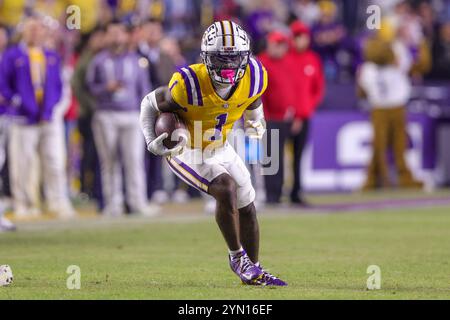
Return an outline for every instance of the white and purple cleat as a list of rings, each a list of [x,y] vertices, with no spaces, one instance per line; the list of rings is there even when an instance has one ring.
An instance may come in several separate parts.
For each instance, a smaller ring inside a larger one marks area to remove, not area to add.
[[[238,275],[244,284],[252,285],[256,284],[256,281],[263,276],[262,270],[252,262],[245,251],[243,251],[235,256],[229,255],[229,261],[232,271]]]
[[[249,285],[266,286],[286,286],[287,284],[283,281],[277,278],[253,263],[248,256],[244,250],[240,254],[233,257],[230,254],[229,258],[230,266],[233,272],[237,274],[241,280],[243,284]]]
[[[288,284],[282,280],[276,277],[267,271],[265,270],[260,266],[259,267],[262,272],[263,272],[263,276],[258,279],[257,281],[257,285],[270,286],[287,286]]]

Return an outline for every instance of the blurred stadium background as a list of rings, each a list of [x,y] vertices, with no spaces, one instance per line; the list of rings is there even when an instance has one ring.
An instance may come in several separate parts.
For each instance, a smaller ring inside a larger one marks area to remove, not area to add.
[[[320,281],[318,272],[328,273],[328,264],[308,249],[291,244],[286,250],[278,250],[284,243],[274,235],[283,229],[291,242],[297,233],[305,241],[318,240],[315,248],[333,256],[345,248],[364,249],[343,240],[345,226],[351,227],[361,245],[383,238],[366,229],[367,223],[390,232],[381,244],[391,248],[384,260],[394,259],[399,252],[392,244],[407,238],[415,244],[414,259],[422,260],[419,249],[426,251],[448,241],[448,234],[450,197],[447,189],[450,184],[450,123],[450,0],[382,1],[378,0],[117,0],[0,0],[0,59],[5,59],[5,52],[23,42],[24,32],[31,38],[40,36],[29,21],[36,17],[43,26],[42,46],[57,53],[61,60],[61,99],[55,103],[51,117],[25,115],[19,102],[1,97],[2,114],[2,183],[3,205],[6,217],[16,223],[20,230],[32,232],[0,238],[0,259],[11,259],[32,280],[32,259],[42,269],[46,259],[37,255],[26,257],[24,252],[35,244],[52,257],[63,256],[57,265],[70,260],[63,251],[71,247],[79,259],[86,253],[97,256],[103,270],[108,270],[106,256],[129,241],[135,244],[138,252],[149,259],[162,253],[165,243],[184,249],[182,256],[187,258],[192,250],[184,242],[190,239],[207,251],[205,227],[215,231],[213,224],[190,219],[211,211],[211,202],[176,179],[162,160],[145,153],[141,175],[146,179],[138,192],[145,192],[149,205],[134,222],[107,222],[112,232],[107,236],[98,217],[106,215],[98,150],[94,140],[96,105],[103,103],[94,93],[88,76],[92,62],[99,53],[120,41],[121,32],[107,29],[111,22],[122,25],[126,31],[126,52],[139,55],[139,65],[147,71],[148,89],[167,84],[176,68],[198,62],[201,37],[206,27],[216,20],[234,20],[250,33],[255,56],[267,55],[268,41],[277,44],[289,43],[295,31],[310,36],[312,50],[320,59],[320,74],[314,94],[320,96],[303,118],[302,138],[307,140],[299,165],[301,180],[299,203],[288,204],[295,178],[291,163],[295,157],[290,139],[287,143],[284,163],[284,182],[281,198],[265,203],[273,191],[257,173],[254,178],[260,207],[269,217],[263,220],[263,226],[272,232],[265,240],[272,241],[268,251],[278,251],[284,259],[270,262],[281,271],[283,263],[292,263],[301,270],[300,262],[290,259],[289,249],[312,259],[303,271],[312,273],[312,278],[302,284],[307,287]],[[407,75],[413,88],[405,106],[407,117],[405,159],[413,177],[410,184],[402,184],[394,168],[396,162],[391,151],[386,158],[391,183],[367,184],[367,174],[372,156],[373,134],[370,103],[357,94],[359,70],[368,57],[364,50],[374,37],[385,43],[401,43],[412,63]],[[381,8],[380,28],[369,30],[367,8],[374,4]],[[309,213],[336,213],[343,215],[319,221],[314,217],[288,219],[284,214]],[[438,250],[432,270],[439,277],[445,277],[438,265],[449,255]],[[97,274],[88,276],[93,289],[108,290],[108,276],[95,288]],[[11,133],[17,126],[42,128],[27,135]],[[347,213],[364,213],[385,210],[378,221],[374,216],[359,218]],[[142,227],[148,219],[141,216],[153,216],[157,212],[162,215],[155,226]],[[80,28],[70,29],[75,16],[72,5],[80,7]],[[304,294],[310,298],[345,297],[331,290],[329,297],[313,291]],[[94,240],[97,234],[107,254],[81,239]],[[23,148],[36,134],[35,149],[44,151],[28,153]],[[79,217],[61,224],[76,230],[66,234],[57,219]],[[161,246],[161,250],[140,248],[144,240]],[[45,281],[39,285],[48,285],[57,267],[48,275],[40,272]],[[210,247],[219,253],[220,243],[218,233]],[[182,293],[189,297],[207,298],[194,290]],[[428,291],[424,297],[449,293],[442,288],[436,292]],[[175,239],[171,227],[184,234],[186,239]],[[31,293],[19,289],[16,293],[21,297],[32,297]],[[56,125],[48,136],[44,134],[46,124]],[[2,78],[0,94],[5,96],[6,77]],[[293,117],[281,120],[292,130]],[[50,149],[52,165],[46,169],[47,153]],[[375,257],[383,257],[384,251],[372,248]],[[135,212],[127,195],[127,213]],[[422,297],[417,291],[409,296],[406,288],[403,297]],[[282,76],[291,79],[291,70],[282,70]],[[349,257],[359,263],[369,256]],[[291,27],[300,20],[304,31]],[[168,290],[161,297],[179,297]],[[58,203],[45,203],[43,195],[48,199],[57,199]],[[5,254],[6,246],[14,248],[15,253]],[[328,239],[326,235],[335,232],[338,227],[337,237]],[[1,72],[6,75],[8,64],[3,62]],[[368,232],[368,238],[358,238],[359,232]],[[321,263],[322,270],[314,271],[314,263]],[[409,283],[410,278],[401,278],[397,284]],[[269,83],[271,97],[285,93],[271,90]],[[417,210],[409,221],[408,214],[413,207]],[[53,247],[49,242],[60,241],[61,247]],[[127,297],[112,291],[110,297]],[[146,297],[132,291],[129,297]],[[185,218],[193,229],[181,225]],[[228,290],[217,297],[230,297]],[[19,158],[22,164],[11,172]],[[127,170],[121,167],[120,171],[127,178]],[[147,232],[156,232],[157,236],[143,235]],[[158,233],[159,227],[171,234]],[[142,272],[139,262],[135,273]],[[122,182],[125,195],[128,185]],[[56,169],[62,162],[63,172]],[[346,260],[338,267],[344,270]],[[424,282],[417,286],[426,287],[429,283]],[[293,299],[299,292],[290,292]],[[260,298],[270,297],[258,292]],[[167,260],[176,263],[172,255]],[[44,297],[54,297],[50,291]],[[430,285],[442,286],[441,281]],[[20,168],[28,168],[26,175]]]

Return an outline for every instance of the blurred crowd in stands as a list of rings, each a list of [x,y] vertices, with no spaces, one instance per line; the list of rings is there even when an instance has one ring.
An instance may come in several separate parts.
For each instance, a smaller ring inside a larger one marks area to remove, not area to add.
[[[137,118],[140,98],[153,88],[167,84],[173,72],[179,67],[199,61],[200,39],[206,27],[216,20],[230,19],[242,25],[250,35],[255,56],[270,55],[270,42],[288,45],[295,33],[308,35],[308,47],[317,59],[320,77],[313,108],[319,104],[324,88],[322,83],[353,83],[358,66],[363,62],[364,41],[375,31],[386,40],[401,41],[410,52],[414,60],[412,72],[413,80],[419,82],[428,79],[450,80],[450,0],[410,1],[354,0],[92,0],[2,0],[0,4],[0,54],[2,78],[0,82],[0,106],[3,113],[11,114],[16,118],[9,131],[8,162],[3,175],[3,191],[13,193],[17,215],[39,214],[40,195],[39,180],[44,179],[43,190],[50,208],[65,218],[75,214],[66,195],[73,197],[83,194],[99,200],[100,207],[112,215],[118,214],[125,201],[129,211],[150,215],[153,211],[144,198],[159,204],[171,200],[183,202],[196,193],[180,184],[162,165],[161,160],[147,153],[144,146],[139,147],[141,140]],[[369,30],[366,23],[369,15],[366,8],[373,3],[381,8],[380,30]],[[76,11],[67,10],[72,4],[80,9],[80,29],[68,29],[68,19],[76,18]],[[20,67],[29,63],[31,75],[29,85],[24,83]],[[114,111],[122,111],[128,108],[130,119],[114,120]],[[126,202],[122,197],[122,174],[126,182]],[[51,92],[60,92],[61,99],[51,102]],[[24,101],[34,92],[35,99],[28,104]],[[111,52],[120,53],[121,59],[111,58]],[[33,158],[40,159],[40,165],[33,164]],[[61,71],[61,79],[51,73]],[[305,134],[298,143],[304,144]],[[6,48],[18,47],[15,52]]]

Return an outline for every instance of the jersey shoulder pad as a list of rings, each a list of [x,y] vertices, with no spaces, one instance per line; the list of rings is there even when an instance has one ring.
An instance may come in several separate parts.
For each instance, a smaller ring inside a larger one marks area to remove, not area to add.
[[[199,79],[196,70],[198,69],[197,65],[188,66],[179,68],[177,72],[175,72],[171,79],[169,83],[169,88],[171,95],[175,102],[182,106],[194,105],[195,106],[203,106],[203,101],[202,94]]]
[[[254,57],[250,57],[249,66],[248,70],[250,79],[249,92],[249,98],[256,98],[262,95],[267,88],[268,82],[268,77],[267,72],[265,68],[259,60]]]

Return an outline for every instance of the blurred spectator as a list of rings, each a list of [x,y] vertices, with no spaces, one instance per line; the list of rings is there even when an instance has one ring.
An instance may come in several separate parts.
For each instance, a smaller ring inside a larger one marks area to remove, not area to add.
[[[393,25],[395,29],[399,31],[399,35],[407,44],[412,46],[420,43],[424,36],[422,26],[419,17],[413,9],[410,3],[405,0],[397,1],[397,2],[392,13],[388,17]]]
[[[149,75],[154,88],[167,85],[171,78],[177,67],[183,66],[186,62],[180,51],[177,41],[173,38],[165,36],[161,22],[154,20],[148,20],[141,26],[141,41],[138,47],[139,54],[149,62]],[[146,157],[148,165],[148,171],[147,184],[152,202],[163,203],[169,201],[169,195],[166,190],[164,177],[175,178],[169,169],[165,176],[165,168],[161,158],[150,153],[146,153]],[[187,200],[187,196],[184,191],[179,189],[173,195],[175,199]],[[175,179],[175,187],[179,187],[179,179]]]
[[[294,182],[290,197],[292,204],[308,205],[303,198],[301,172],[301,162],[303,151],[307,141],[310,123],[310,119],[313,115],[316,109],[322,101],[324,95],[325,85],[322,63],[318,55],[310,49],[311,39],[310,31],[308,27],[300,22],[296,21],[290,25],[293,38],[293,47],[289,54],[293,64],[291,81],[295,84],[294,89],[296,93],[296,107],[294,119],[290,129],[290,134],[293,142],[294,152],[294,160],[293,164]]]
[[[312,0],[294,0],[292,6],[293,12],[296,18],[304,23],[308,26],[311,26],[317,22],[320,16],[320,9],[316,2]]]
[[[19,44],[7,50],[4,54],[0,70],[0,91],[5,100],[16,109],[18,120],[11,128],[9,146],[11,183],[16,217],[22,217],[39,214],[38,201],[32,180],[34,164],[37,154],[43,169],[44,188],[48,209],[65,218],[72,217],[74,212],[68,198],[67,183],[65,168],[65,159],[66,155],[62,122],[55,118],[54,112],[63,95],[60,59],[54,51],[44,48],[47,31],[41,19],[30,16],[23,24],[22,38]]]
[[[0,22],[4,24],[11,29],[15,28],[19,23],[25,13],[26,3],[27,5],[27,0],[2,0],[0,3]]]
[[[33,6],[33,10],[35,14],[38,14],[45,17],[50,17],[56,20],[60,20],[60,18],[62,18],[65,11],[67,5],[64,0],[63,1],[59,0],[35,0]]]
[[[265,116],[267,123],[267,154],[273,159],[277,159],[279,165],[279,169],[275,175],[265,175],[266,203],[273,204],[279,203],[282,195],[282,190],[284,179],[284,148],[286,140],[289,138],[289,130],[291,119],[295,112],[295,92],[294,83],[287,73],[292,72],[292,66],[287,56],[289,48],[289,38],[281,32],[273,31],[267,36],[267,49],[261,54],[258,57],[267,70],[269,80],[268,89],[262,97]],[[274,140],[273,130],[278,130],[279,140]],[[276,155],[272,147],[274,146],[279,149]]]
[[[246,2],[245,7],[246,13],[246,17],[243,25],[253,41],[252,44],[254,52],[259,53],[263,48],[265,37],[270,31],[280,28],[284,25],[283,21],[287,19],[287,13],[285,3],[279,0],[255,0],[257,1]]]
[[[3,170],[6,160],[6,143],[8,132],[8,118],[6,118],[7,111],[7,107],[3,98],[0,93],[0,170]],[[7,219],[3,216],[7,208],[7,206],[3,202],[3,200],[0,200],[0,233],[6,231],[11,231],[15,230],[15,226]],[[0,26],[0,66],[1,64],[3,54],[7,47],[9,41],[6,27],[1,25]],[[1,186],[2,191],[4,191],[4,181],[0,180]]]
[[[74,5],[80,8],[81,15],[81,19],[80,23],[81,33],[85,34],[89,33],[96,28],[97,25],[101,25],[101,20],[100,18],[104,12],[102,10],[102,6],[103,0],[93,0],[89,1],[83,0],[66,0],[68,1],[67,5]]]
[[[423,32],[426,37],[430,43],[433,43],[438,29],[438,22],[436,18],[436,15],[432,6],[431,3],[422,0],[418,6],[417,12],[422,26]]]
[[[144,21],[148,19],[156,20],[161,22],[164,18],[165,4],[165,0],[139,0],[136,7],[137,8],[137,12],[140,21]]]
[[[7,117],[8,113],[12,111],[8,109],[8,107],[6,102],[0,92],[0,188],[2,195],[8,191],[8,169],[6,165],[6,160],[7,156],[6,149],[6,145],[8,133],[8,126],[9,120]],[[9,44],[9,40],[7,27],[0,24],[0,66],[2,59],[3,55],[7,48]]]
[[[437,36],[438,40],[434,42],[433,51],[433,66],[431,74],[432,78],[450,80],[450,22],[445,22],[441,27],[439,31]]]
[[[362,190],[371,190],[380,187],[386,187],[391,186],[388,169],[387,154],[388,148],[392,146],[398,177],[398,186],[403,187],[419,187],[423,185],[414,179],[404,159],[407,145],[405,106],[411,95],[411,85],[408,74],[412,64],[397,64],[396,53],[391,43],[390,43],[375,36],[368,40],[365,46],[365,57],[366,61],[361,67],[358,79],[360,95],[367,97],[372,109],[372,123],[374,131],[373,154],[371,162],[367,170],[367,178]]]
[[[177,68],[182,67],[186,65],[186,60],[181,52],[180,48],[176,39],[170,37],[166,37],[161,40],[160,47],[161,47],[161,51],[168,55],[172,60]]]
[[[133,16],[135,11],[137,7],[137,0],[120,0],[122,1],[112,0],[114,1],[108,0],[109,3],[114,5],[115,7],[115,11],[114,9],[115,16],[122,18],[122,20],[128,20],[130,16]]]
[[[141,26],[141,40],[138,46],[138,54],[148,61],[149,67],[149,77],[154,88],[168,84],[172,75],[176,68],[175,63],[172,58],[161,49],[161,42],[164,36],[162,24],[158,21],[154,20],[148,20]],[[148,165],[147,185],[149,194],[156,203],[161,203],[166,202],[169,198],[168,194],[163,188],[162,159],[150,153],[146,153],[146,158]]]
[[[148,64],[138,58],[137,53],[128,51],[130,35],[123,24],[114,21],[107,26],[108,48],[96,55],[88,67],[87,76],[88,86],[96,101],[96,108],[93,120],[93,132],[100,160],[103,198],[105,203],[103,214],[112,217],[122,215],[124,211],[121,163],[124,167],[127,203],[131,212],[146,215],[155,214],[155,209],[147,205],[146,194],[144,160],[145,147],[142,134],[139,127],[139,108],[141,99],[150,91],[150,87],[148,75]]]
[[[188,0],[164,0],[165,5],[164,26],[168,35],[174,37],[179,40],[191,36],[196,33],[195,27],[199,25],[200,17],[200,1]]]
[[[209,15],[205,18],[202,24],[204,28],[206,28],[215,21],[226,20],[235,20],[240,17],[242,7],[238,3],[238,1],[232,0],[206,0],[202,5],[202,9],[205,10],[205,5],[208,10],[213,9],[209,6],[212,1],[215,5],[215,10]]]
[[[342,42],[346,34],[346,31],[344,27],[338,20],[337,6],[334,2],[327,0],[319,1],[320,15],[319,21],[313,25],[311,29],[312,39],[312,45],[314,50],[319,53],[324,65],[325,77],[330,80],[337,80],[339,75],[338,51],[341,48]]]
[[[409,2],[404,0],[401,0],[396,2],[391,13],[388,14],[384,19],[383,27],[380,31],[385,41],[394,41],[403,46],[408,50],[412,60],[412,64],[410,72],[415,80],[420,80],[425,73],[429,72],[431,65],[431,55],[428,42],[424,35],[423,28],[419,17]]]
[[[366,24],[367,18],[367,9],[370,4],[372,4],[372,0],[334,0],[337,4],[340,10],[341,20],[346,30],[350,34],[352,34],[359,31],[358,27]]]
[[[173,73],[176,69],[176,61],[168,54],[163,50],[161,50],[161,42],[164,37],[164,31],[161,23],[155,20],[147,20],[140,28],[141,40],[138,46],[138,53],[143,57],[148,60],[149,66],[149,75],[152,84],[155,88],[163,85],[167,85]]]
[[[142,35],[141,26],[139,22],[132,22],[130,23],[126,23],[124,24],[128,26],[129,33],[130,35],[128,47],[128,51],[133,52],[138,52],[141,41]]]
[[[75,132],[78,109],[78,103],[73,94],[70,83],[77,58],[72,49],[72,42],[78,37],[74,37],[75,32],[70,32],[60,28],[60,24],[54,19],[47,15],[43,20],[47,28],[46,40],[44,44],[46,48],[59,53],[62,58],[62,66],[61,75],[63,88],[62,93],[62,97],[54,109],[53,116],[53,122],[59,121],[59,128],[63,128],[64,133],[67,157],[67,168],[69,188],[69,194],[74,195],[78,193],[79,189],[76,182],[79,181],[79,171],[77,167],[79,160],[79,146],[76,140],[76,132]]]
[[[8,32],[6,26],[0,24],[0,62],[1,64],[2,57],[8,46],[9,42]],[[5,99],[1,96],[1,92],[0,95],[0,116],[2,116],[6,113],[6,109],[7,107]],[[2,151],[1,149],[0,152]]]
[[[73,92],[79,104],[78,129],[82,138],[82,154],[80,166],[80,181],[81,185],[80,190],[90,197],[101,197],[97,193],[99,184],[98,158],[95,146],[91,124],[94,111],[96,107],[95,100],[88,87],[86,81],[86,76],[88,67],[95,55],[105,48],[105,38],[106,34],[104,29],[99,27],[91,32],[84,41],[86,43],[82,49],[82,53],[77,62],[71,81]]]
[[[97,25],[104,27],[106,27],[110,21],[111,22],[114,18],[118,18],[114,15],[114,10],[110,5],[109,0],[104,0],[102,1],[98,1],[100,2],[99,6],[100,8],[99,9]],[[82,1],[84,0],[79,0]],[[115,2],[117,1],[112,1]]]

